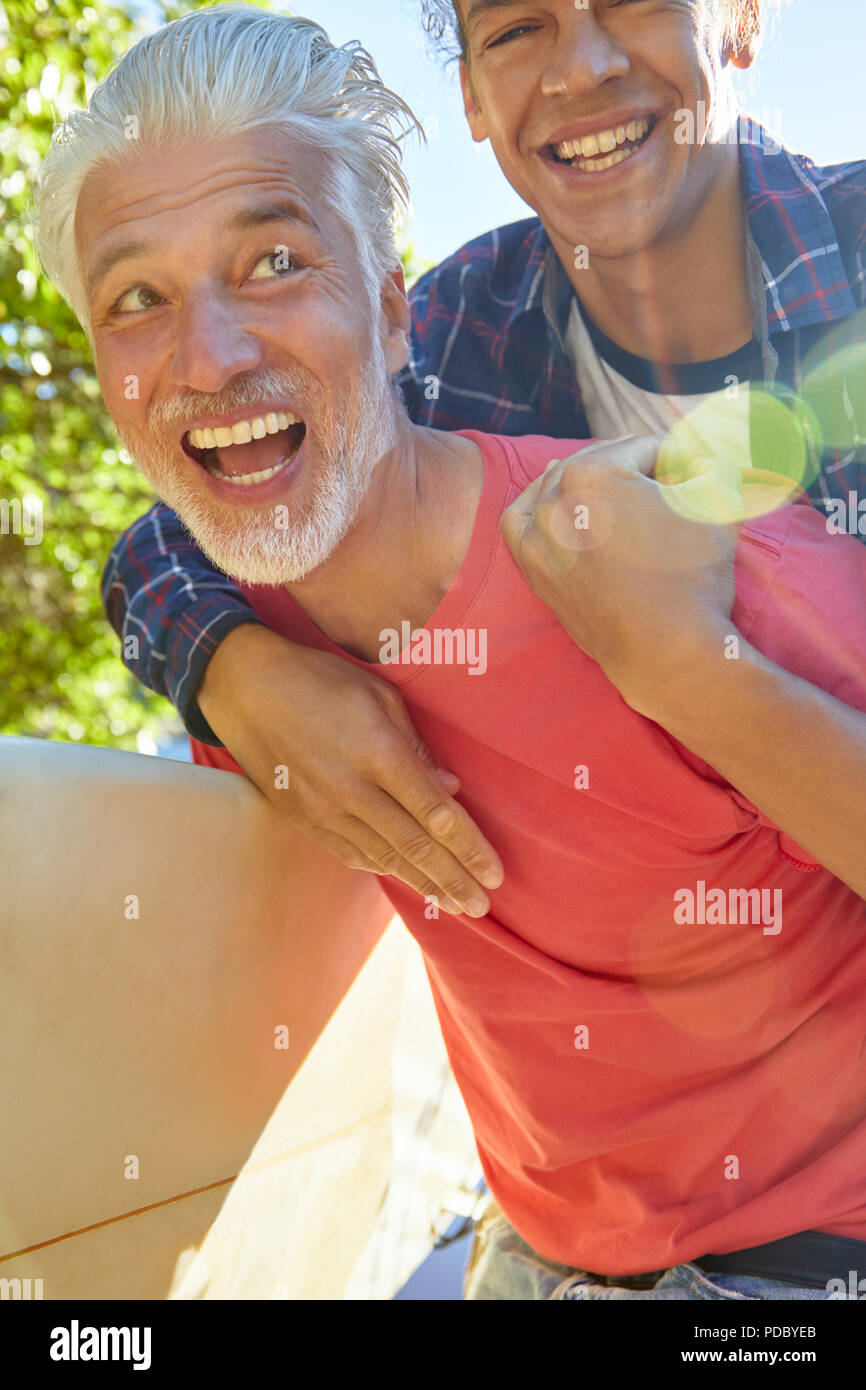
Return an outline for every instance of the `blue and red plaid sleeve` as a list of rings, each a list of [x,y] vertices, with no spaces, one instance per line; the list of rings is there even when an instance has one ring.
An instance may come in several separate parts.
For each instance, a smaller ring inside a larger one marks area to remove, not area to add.
[[[233,581],[212,565],[186,532],[177,514],[159,502],[122,535],[112,550],[102,577],[101,592],[108,619],[121,640],[121,655],[125,665],[145,686],[169,699],[178,710],[189,733],[206,744],[223,746],[197,707],[196,699],[208,661],[229,631],[243,623],[260,621]]]

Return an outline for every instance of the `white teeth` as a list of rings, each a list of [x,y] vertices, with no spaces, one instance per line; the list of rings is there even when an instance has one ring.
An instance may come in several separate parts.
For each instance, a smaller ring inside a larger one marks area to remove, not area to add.
[[[631,151],[618,150],[601,160],[596,160],[589,162],[582,160],[577,160],[577,167],[587,171],[600,171],[613,166],[631,157]]]
[[[274,476],[286,466],[295,455],[288,457],[270,468],[250,474],[234,476],[225,473],[215,465],[209,466],[209,471],[216,477],[223,481],[236,485],[250,485],[264,481]]]
[[[194,447],[202,449],[224,448],[233,444],[248,443],[252,439],[259,439],[287,428],[291,425],[301,423],[300,418],[289,412],[269,412],[262,417],[252,417],[247,420],[241,421],[230,427],[220,427],[216,429],[194,429],[189,432],[189,441]]]
[[[581,139],[563,141],[554,146],[555,152],[560,159],[592,159],[600,154],[609,156],[617,152],[617,146],[642,140],[649,129],[649,118],[642,119],[586,136]],[[595,159],[590,168],[598,170],[609,167],[605,160]],[[621,152],[623,157],[627,157],[635,151],[627,150]],[[622,161],[614,159],[615,164]]]

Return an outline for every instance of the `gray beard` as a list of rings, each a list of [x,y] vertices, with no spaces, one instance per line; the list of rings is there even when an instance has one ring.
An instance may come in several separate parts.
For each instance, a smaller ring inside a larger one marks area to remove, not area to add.
[[[215,566],[229,576],[249,585],[279,586],[300,582],[329,558],[343,540],[367,496],[375,465],[395,444],[395,399],[380,343],[375,339],[374,359],[366,363],[338,421],[333,419],[321,385],[305,372],[266,370],[240,392],[224,393],[209,406],[203,396],[201,410],[191,411],[190,401],[159,406],[148,421],[156,436],[195,413],[213,413],[287,397],[303,400],[308,414],[306,441],[315,445],[314,474],[301,485],[293,483],[295,496],[257,511],[219,504],[188,477],[173,452],[149,435],[146,445],[118,430],[121,440],[164,502],[178,514],[186,529]],[[310,418],[318,431],[313,439]]]

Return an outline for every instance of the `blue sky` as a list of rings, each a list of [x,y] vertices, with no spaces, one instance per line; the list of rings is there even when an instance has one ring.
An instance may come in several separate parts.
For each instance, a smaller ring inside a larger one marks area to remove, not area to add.
[[[370,51],[385,82],[406,99],[428,132],[426,149],[413,137],[406,148],[405,166],[413,194],[413,221],[409,230],[421,258],[438,261],[468,239],[490,228],[528,216],[531,212],[507,184],[486,144],[480,146],[471,141],[462,108],[456,69],[427,54],[420,26],[418,0],[297,0],[292,6],[272,2],[270,10],[301,13],[323,25],[335,43],[358,38]],[[776,131],[788,146],[824,164],[866,156],[866,138],[861,128],[865,108],[863,65],[866,48],[866,0],[789,0],[752,73],[737,74],[743,107]]]

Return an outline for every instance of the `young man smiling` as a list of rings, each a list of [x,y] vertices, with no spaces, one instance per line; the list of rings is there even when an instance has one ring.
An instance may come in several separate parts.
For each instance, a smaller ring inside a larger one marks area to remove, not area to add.
[[[758,0],[652,0],[489,4],[427,0],[425,22],[439,36],[456,24],[467,115],[475,139],[489,138],[505,174],[540,215],[477,239],[420,280],[413,292],[412,358],[400,381],[413,419],[439,427],[580,437],[660,431],[732,382],[770,382],[777,398],[801,388],[809,353],[839,346],[833,335],[857,335],[866,292],[863,270],[866,176],[862,163],[821,170],[778,146],[748,117],[737,118],[729,68],[751,64],[763,18]],[[354,678],[264,628],[235,585],[208,563],[169,508],[159,503],[116,545],[102,581],[107,612],[124,641],[124,660],[145,684],[173,699],[191,734],[231,749],[261,790],[302,828],[348,862],[370,865],[346,823],[345,808],[377,838],[376,863],[422,891],[431,881],[460,904],[485,900],[483,874],[497,865],[493,849],[471,825],[401,707],[370,679]],[[626,699],[712,763],[816,857],[865,894],[862,845],[866,840],[866,719],[744,648],[742,660],[719,664],[713,621],[728,619],[727,589],[720,581],[703,623],[682,612],[648,613],[640,560],[647,529],[638,525],[626,544],[584,554],[577,572],[583,640]],[[820,458],[807,435],[817,502],[865,494],[863,452],[843,437]],[[647,138],[628,158],[599,172],[592,137],[623,150],[636,145],[645,121]],[[286,761],[294,768],[292,800],[274,798],[271,768]],[[527,577],[557,606],[541,548]],[[682,112],[692,112],[693,143],[682,140]],[[745,445],[750,437],[748,410],[738,416]]]
[[[458,0],[463,49],[461,79],[468,122],[475,140],[489,140],[508,182],[534,209],[590,320],[619,348],[658,363],[691,363],[721,358],[750,345],[754,317],[746,277],[748,225],[741,202],[738,146],[725,138],[737,119],[736,100],[725,66],[747,67],[752,62],[755,4],[739,12],[737,37],[732,41],[713,6],[692,0],[631,0],[578,7],[566,0],[527,4]],[[701,125],[684,130],[683,112],[695,113]]]

